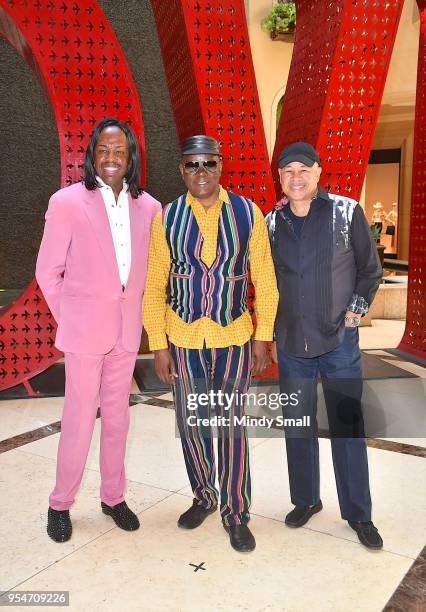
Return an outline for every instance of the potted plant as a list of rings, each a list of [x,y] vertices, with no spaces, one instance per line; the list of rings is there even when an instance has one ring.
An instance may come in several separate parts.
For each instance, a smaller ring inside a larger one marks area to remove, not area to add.
[[[377,250],[379,255],[381,265],[382,265],[383,268],[385,246],[380,244],[381,228],[381,224],[373,223],[370,225],[370,229],[374,242],[375,240]]]
[[[286,0],[282,0],[272,6],[271,10],[266,17],[262,19],[261,24],[262,30],[269,33],[272,40],[293,40],[296,24],[296,9],[294,1]]]

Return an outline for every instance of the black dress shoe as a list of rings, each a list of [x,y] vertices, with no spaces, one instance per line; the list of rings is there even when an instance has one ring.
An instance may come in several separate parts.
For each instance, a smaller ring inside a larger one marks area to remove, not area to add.
[[[53,509],[49,506],[48,513],[48,517],[47,532],[51,539],[57,542],[64,542],[70,539],[72,534],[72,524],[70,519],[69,510],[59,511]]]
[[[229,526],[224,525],[224,529],[226,530],[230,537],[230,541],[231,545],[236,551],[241,552],[250,552],[254,550],[256,546],[256,542],[254,537],[247,525],[243,525]]]
[[[205,519],[217,509],[217,504],[213,505],[212,507],[207,509],[202,506],[198,504],[197,500],[193,499],[193,505],[189,509],[180,516],[177,523],[180,528],[188,529],[192,529],[196,528],[202,524]]]
[[[128,507],[125,501],[124,501],[112,507],[109,506],[103,502],[101,502],[102,512],[107,515],[111,516],[118,527],[124,530],[128,531],[132,531],[136,530],[140,527],[140,523],[138,517]]]
[[[297,506],[289,513],[287,515],[285,519],[285,524],[291,527],[300,527],[307,523],[310,518],[315,514],[322,510],[323,506],[320,499],[315,505],[311,507],[307,506]]]
[[[383,546],[383,541],[377,529],[371,521],[367,522],[356,522],[348,521],[351,528],[357,533],[359,540],[362,544],[368,548],[373,549],[381,549]]]

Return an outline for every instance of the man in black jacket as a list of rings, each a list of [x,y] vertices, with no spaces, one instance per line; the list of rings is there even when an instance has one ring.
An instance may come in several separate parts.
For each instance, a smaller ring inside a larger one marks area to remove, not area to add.
[[[370,548],[382,548],[383,542],[371,519],[371,506],[367,454],[361,405],[362,385],[362,370],[358,330],[361,316],[367,312],[380,283],[382,272],[376,248],[362,209],[356,201],[346,197],[327,193],[318,185],[321,172],[319,155],[311,145],[301,142],[291,144],[281,152],[278,165],[284,197],[267,217],[280,298],[275,327],[281,392],[298,394],[297,406],[284,407],[285,431],[291,499],[295,507],[286,517],[285,522],[292,527],[300,527],[322,508],[319,491],[319,456],[316,419],[317,379],[320,373],[327,409],[334,467],[341,515],[357,533],[361,543]],[[293,426],[303,421],[294,421],[308,415],[303,426]]]

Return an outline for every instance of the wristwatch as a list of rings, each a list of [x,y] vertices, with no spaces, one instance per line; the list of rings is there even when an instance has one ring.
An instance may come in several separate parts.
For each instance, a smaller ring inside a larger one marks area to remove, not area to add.
[[[345,316],[345,324],[347,324],[347,326],[354,327],[358,327],[360,324],[360,318],[357,317]]]

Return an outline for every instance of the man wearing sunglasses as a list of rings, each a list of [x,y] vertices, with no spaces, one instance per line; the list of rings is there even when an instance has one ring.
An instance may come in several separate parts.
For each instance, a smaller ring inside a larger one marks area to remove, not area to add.
[[[239,552],[253,551],[255,540],[248,527],[251,490],[247,436],[243,421],[244,405],[241,395],[247,392],[251,374],[255,375],[267,365],[267,342],[272,339],[278,296],[266,225],[261,211],[249,200],[224,189],[220,184],[222,162],[218,142],[210,137],[202,135],[189,138],[183,142],[180,172],[188,191],[166,206],[154,220],[151,233],[147,283],[144,299],[144,322],[155,357],[156,372],[162,381],[173,385],[177,420],[186,466],[194,497],[192,506],[179,517],[178,526],[185,529],[195,529],[217,508],[219,493],[215,486],[215,462],[211,424],[218,426],[218,466],[220,490],[220,512],[224,528],[229,533],[231,545]],[[255,308],[257,324],[252,343],[253,324],[247,306],[248,278],[249,269],[256,292]]]

